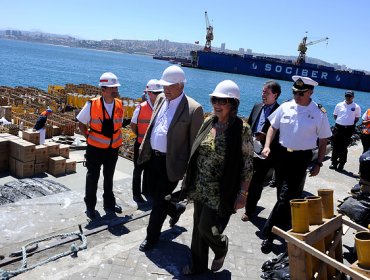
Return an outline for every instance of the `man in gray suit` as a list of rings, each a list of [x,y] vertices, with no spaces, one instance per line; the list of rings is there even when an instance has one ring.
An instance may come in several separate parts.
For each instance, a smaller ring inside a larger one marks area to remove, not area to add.
[[[149,126],[140,148],[140,152],[138,163],[149,162],[150,181],[152,190],[153,200],[152,210],[150,215],[149,224],[147,228],[147,236],[140,246],[140,251],[146,251],[153,248],[158,241],[163,223],[168,215],[171,217],[170,224],[176,223],[179,217],[185,210],[184,206],[180,207],[165,199],[167,195],[171,194],[185,173],[192,145],[196,135],[203,122],[203,111],[201,105],[186,95],[183,90],[186,81],[184,71],[179,67],[175,65],[166,68],[158,83],[164,87],[164,93],[158,96]]]

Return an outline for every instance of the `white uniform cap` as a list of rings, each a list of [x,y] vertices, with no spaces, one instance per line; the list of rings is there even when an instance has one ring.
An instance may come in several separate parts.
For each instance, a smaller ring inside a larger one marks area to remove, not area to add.
[[[185,74],[183,70],[178,66],[177,65],[174,65],[167,67],[164,71],[161,78],[158,82],[159,85],[165,86],[169,86],[175,84],[181,83],[185,83],[186,81]]]
[[[158,80],[156,79],[153,79],[149,80],[146,86],[145,92],[163,92],[163,88],[159,83],[158,85]]]
[[[318,85],[318,82],[315,81],[308,77],[298,76],[296,76],[296,75],[292,77],[293,81],[295,82],[292,88],[294,92],[295,91],[306,91],[313,88]]]

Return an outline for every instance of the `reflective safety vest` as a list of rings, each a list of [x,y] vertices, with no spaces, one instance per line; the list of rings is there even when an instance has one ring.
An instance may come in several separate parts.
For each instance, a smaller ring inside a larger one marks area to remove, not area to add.
[[[152,114],[153,110],[150,106],[147,101],[140,103],[140,110],[139,112],[137,124],[138,128],[138,132],[137,139],[138,143],[142,143],[144,136],[148,128]]]
[[[88,136],[87,142],[88,144],[98,148],[110,148],[108,147],[117,148],[122,145],[122,135],[121,131],[123,114],[124,110],[123,109],[122,101],[118,99],[114,99],[114,105],[112,114],[113,122],[113,127],[114,131],[112,137],[107,137],[102,134],[104,115],[105,113],[105,119],[110,119],[109,114],[103,108],[103,100],[102,96],[97,98],[91,99],[91,103],[90,114],[91,118],[90,123],[90,130]]]
[[[370,123],[368,123],[368,125],[367,123],[362,131],[363,134],[370,134]],[[364,120],[368,120],[366,121],[370,120],[370,109],[368,109],[366,113],[366,119]]]

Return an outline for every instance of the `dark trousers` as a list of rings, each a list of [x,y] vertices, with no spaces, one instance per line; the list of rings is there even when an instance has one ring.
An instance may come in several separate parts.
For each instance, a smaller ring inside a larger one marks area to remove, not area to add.
[[[361,136],[360,137],[363,148],[363,153],[364,153],[368,150],[370,149],[370,134],[361,134]]]
[[[166,160],[166,155],[157,155],[153,153],[149,162],[150,174],[154,174],[151,178],[151,193],[153,201],[152,204],[152,210],[150,215],[149,222],[147,229],[147,239],[151,242],[156,242],[159,238],[161,232],[162,226],[168,214],[171,217],[175,217],[177,213],[177,209],[176,204],[164,198],[168,195],[171,194],[176,187],[178,183],[178,181],[173,182],[169,180],[167,175]]]
[[[332,155],[331,160],[333,165],[337,165],[338,163],[344,165],[347,161],[347,155],[348,151],[347,149],[351,142],[351,138],[353,133],[354,133],[355,126],[354,125],[350,126],[344,126],[337,124],[336,124],[332,139]]]
[[[226,255],[228,248],[228,237],[222,234],[224,231],[229,221],[230,216],[224,217],[217,216],[217,210],[211,209],[203,203],[194,201],[194,210],[193,219],[194,219],[191,245],[192,269],[195,272],[202,272],[207,270],[208,266],[209,247],[215,254],[215,260]]]
[[[133,177],[132,184],[132,188],[133,196],[140,196],[142,192],[145,196],[149,194],[148,179],[148,173],[149,173],[146,167],[147,165],[146,163],[142,164],[137,164],[137,159],[138,161],[140,143],[136,141],[135,140],[134,147],[134,160],[133,158],[134,164]],[[141,187],[141,178],[143,172],[143,183]]]
[[[115,203],[115,199],[113,191],[113,178],[117,160],[118,160],[118,148],[112,149],[114,148],[103,149],[88,145],[86,151],[86,165],[87,169],[85,191],[85,196],[84,200],[87,208],[92,210],[95,209],[96,204],[97,200],[96,196],[101,166],[103,166],[103,173],[104,179],[103,183],[104,191],[103,198],[104,208],[110,209],[114,209]]]
[[[254,172],[250,184],[248,191],[247,201],[245,207],[245,212],[249,217],[254,213],[257,206],[259,200],[260,200],[266,176],[269,171],[273,166],[272,159],[262,159],[255,157],[253,161],[253,166]]]
[[[266,238],[272,238],[275,236],[271,231],[273,226],[277,226],[285,230],[291,227],[291,221],[290,200],[300,198],[303,190],[302,185],[306,177],[306,170],[312,158],[312,150],[289,152],[283,147],[280,147],[278,153],[279,162],[276,165],[275,174],[277,179],[281,184],[279,182],[278,188],[282,188],[278,190],[279,197],[269,217],[266,222],[262,231],[262,235]]]

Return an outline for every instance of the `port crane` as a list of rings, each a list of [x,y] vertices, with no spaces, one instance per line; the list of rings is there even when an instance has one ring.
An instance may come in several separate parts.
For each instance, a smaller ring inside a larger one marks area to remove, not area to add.
[[[209,52],[211,51],[211,42],[214,38],[213,31],[213,27],[214,26],[210,25],[207,13],[207,11],[205,11],[206,30],[207,31],[206,36],[206,43],[204,47],[204,51]]]
[[[299,55],[295,64],[298,65],[302,65],[300,64],[305,63],[305,59],[307,48],[307,46],[313,45],[324,41],[328,44],[329,37],[322,38],[314,41],[307,42],[307,36],[305,36],[302,40],[298,47]]]

